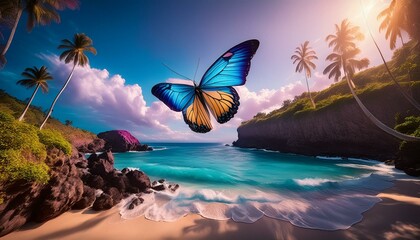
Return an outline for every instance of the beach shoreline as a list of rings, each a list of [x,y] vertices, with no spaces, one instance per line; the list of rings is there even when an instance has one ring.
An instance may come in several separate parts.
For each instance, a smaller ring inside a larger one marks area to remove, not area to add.
[[[19,239],[143,239],[310,239],[419,239],[420,235],[420,185],[420,179],[409,179],[405,180],[396,180],[394,186],[381,192],[377,196],[383,200],[364,213],[362,221],[353,225],[349,229],[332,231],[309,229],[293,226],[290,222],[264,217],[254,223],[238,223],[231,220],[221,221],[204,218],[197,214],[190,214],[175,222],[159,222],[148,220],[143,216],[135,219],[125,220],[120,217],[118,206],[106,211],[96,212],[87,209],[67,212],[56,218],[42,224],[34,223],[28,223],[20,229],[1,238],[6,240]]]

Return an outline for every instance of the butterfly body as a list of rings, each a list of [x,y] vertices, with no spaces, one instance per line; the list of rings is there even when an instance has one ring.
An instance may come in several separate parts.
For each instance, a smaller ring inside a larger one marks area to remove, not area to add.
[[[250,62],[259,45],[259,40],[249,40],[233,47],[216,60],[203,76],[198,86],[194,83],[193,85],[169,83],[159,83],[152,88],[152,94],[159,98],[163,102],[172,110],[177,111],[182,111],[184,120],[189,126],[192,131],[202,133],[209,132],[212,128],[209,111],[214,116],[217,121],[222,124],[228,122],[237,113],[239,105],[239,95],[232,86],[239,86],[245,84],[247,75],[250,68]]]

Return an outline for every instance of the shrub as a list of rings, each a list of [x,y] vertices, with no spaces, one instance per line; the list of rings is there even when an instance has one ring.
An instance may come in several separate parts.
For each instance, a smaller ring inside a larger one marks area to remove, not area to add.
[[[20,179],[45,183],[49,180],[48,167],[44,161],[47,155],[45,145],[39,141],[38,132],[39,132],[37,128],[31,125],[17,121],[9,114],[0,112],[0,182],[9,181],[14,181]]]
[[[70,155],[72,150],[72,147],[70,143],[65,139],[61,133],[55,130],[49,129],[45,129],[43,130],[38,132],[38,135],[41,142],[49,149],[54,147],[63,151],[66,155]]]
[[[0,151],[0,182],[10,181],[14,181],[19,179],[23,179],[29,181],[33,181],[41,183],[47,183],[49,179],[49,169],[47,165],[43,162],[36,162],[28,161],[24,158],[19,150],[8,149]]]

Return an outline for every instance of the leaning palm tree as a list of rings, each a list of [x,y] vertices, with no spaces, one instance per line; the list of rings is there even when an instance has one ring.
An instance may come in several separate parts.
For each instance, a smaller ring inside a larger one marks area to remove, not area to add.
[[[56,10],[62,10],[66,8],[74,9],[78,7],[78,0],[0,0],[0,8],[10,8],[14,9],[15,13],[12,22],[13,22],[11,31],[8,39],[5,45],[1,51],[0,58],[0,67],[4,66],[6,62],[5,55],[9,48],[13,39],[19,22],[23,13],[27,13],[27,29],[30,33],[34,26],[38,24],[45,25],[50,23],[51,21],[60,22],[60,17]]]
[[[309,41],[305,41],[301,46],[297,47],[295,51],[295,54],[291,56],[291,60],[295,60],[293,62],[294,65],[297,61],[297,65],[295,71],[296,72],[300,72],[305,71],[305,76],[308,92],[313,108],[316,108],[316,106],[311,94],[309,87],[308,80],[311,76],[311,68],[315,70],[316,66],[312,61],[312,60],[317,59],[316,52],[309,47]]]
[[[380,25],[379,30],[381,31],[386,29],[386,33],[385,36],[387,40],[389,37],[390,46],[391,50],[395,49],[396,45],[397,38],[400,38],[402,45],[405,45],[402,37],[403,27],[405,19],[405,15],[403,15],[403,5],[401,0],[397,2],[397,1],[393,0],[387,8],[382,11],[378,14],[377,19],[383,19]]]
[[[96,49],[92,45],[92,40],[87,36],[83,33],[79,33],[74,35],[73,42],[67,39],[62,40],[62,44],[57,48],[61,49],[65,49],[60,56],[60,60],[64,60],[66,64],[70,63],[74,64],[73,65],[72,69],[65,83],[55,98],[50,108],[48,113],[40,127],[41,130],[45,124],[50,116],[57,101],[60,96],[67,86],[71,79],[73,75],[75,69],[77,65],[84,66],[90,62],[84,52],[87,51],[92,53],[96,55]]]
[[[356,70],[359,69],[365,68],[369,65],[369,60],[365,58],[363,59],[354,59],[360,52],[353,40],[360,39],[361,34],[357,27],[352,26],[348,21],[348,24],[341,25],[341,27],[336,27],[336,35],[329,35],[326,40],[330,40],[329,47],[334,46],[334,52],[327,56],[326,60],[332,61],[332,63],[326,67],[323,73],[325,74],[329,73],[329,78],[334,77],[336,81],[341,77],[341,71],[343,72],[348,85],[353,96],[364,114],[379,128],[385,132],[401,140],[410,141],[419,141],[420,138],[404,134],[401,133],[387,126],[376,118],[366,107],[358,97],[354,90],[355,86],[351,79]],[[341,39],[341,41],[336,41],[332,43],[331,40],[335,40],[337,39]]]
[[[18,120],[22,121],[35,95],[40,87],[44,93],[48,92],[48,85],[47,81],[54,79],[52,77],[45,66],[43,66],[39,69],[36,67],[30,68],[26,68],[24,72],[22,72],[22,76],[26,77],[25,78],[18,81],[17,84],[19,84],[28,88],[36,87],[26,107],[22,113]]]
[[[408,2],[404,0],[400,0],[398,3],[394,0],[393,0],[388,8],[382,11],[378,16],[379,19],[381,15],[386,17],[381,24],[380,29],[384,26],[388,26],[386,37],[387,40],[389,34],[392,32],[390,40],[390,47],[392,50],[395,45],[396,39],[396,35],[400,35],[403,46],[404,44],[401,35],[401,30],[403,30],[406,25],[408,30],[413,24],[406,24],[407,20],[401,20],[401,16],[397,18],[397,15],[408,16],[412,18],[419,18],[419,13],[404,14],[410,8],[403,4]],[[364,19],[368,29],[369,34],[372,40],[380,55],[384,65],[389,75],[400,93],[416,108],[420,111],[420,104],[404,89],[402,87],[398,82],[392,73],[384,57],[380,48],[376,41],[368,24],[365,12],[363,12]],[[391,24],[387,22],[391,22],[390,18],[395,18],[399,20],[393,20]],[[420,4],[417,4],[417,8],[420,11]],[[417,30],[409,30],[410,32],[414,32]],[[411,8],[417,9],[413,5]],[[397,26],[396,22],[400,23]],[[364,3],[361,1],[362,5]],[[407,12],[412,12],[411,10]],[[416,37],[411,37],[414,39]]]

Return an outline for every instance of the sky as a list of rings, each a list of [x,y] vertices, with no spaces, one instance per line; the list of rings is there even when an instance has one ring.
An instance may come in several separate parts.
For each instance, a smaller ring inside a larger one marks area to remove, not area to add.
[[[378,31],[379,21],[375,19],[379,12],[389,5],[390,0],[219,0],[206,1],[186,0],[123,0],[119,1],[111,0],[93,1],[81,0],[79,9],[60,11],[61,22],[43,26],[36,26],[30,33],[26,31],[26,14],[20,20],[13,43],[6,55],[8,63],[0,72],[0,88],[22,100],[28,99],[34,91],[15,84],[26,67],[46,65],[53,76],[48,94],[37,93],[32,104],[47,110],[69,74],[72,66],[59,60],[60,51],[57,47],[62,39],[72,39],[75,33],[84,33],[92,39],[98,55],[87,53],[90,63],[87,67],[77,67],[70,83],[56,105],[52,116],[62,121],[71,120],[74,126],[97,133],[115,129],[128,130],[142,142],[217,142],[230,143],[237,139],[237,128],[241,122],[250,119],[259,112],[268,112],[280,107],[282,102],[306,91],[306,85],[303,73],[296,73],[290,58],[296,48],[307,39],[319,58],[313,62],[317,65],[309,82],[311,90],[318,91],[329,86],[334,82],[321,73],[329,63],[324,60],[331,51],[325,41],[326,35],[335,33],[335,25],[347,18],[365,34],[365,39],[358,43],[362,51],[360,57],[369,57],[372,67],[381,64],[380,57],[368,35],[366,22],[363,17],[363,10],[367,16],[367,22],[384,53],[386,59],[391,59],[392,55],[383,33]],[[222,125],[212,120],[213,130],[207,134],[193,133],[182,119],[182,113],[172,111],[150,93],[155,83],[177,81],[182,78],[166,68],[164,64],[190,78],[199,81],[209,66],[228,49],[248,39],[258,39],[261,45],[253,58],[245,86],[235,87],[240,96],[240,107],[234,118]],[[3,36],[10,33],[2,26]]]

